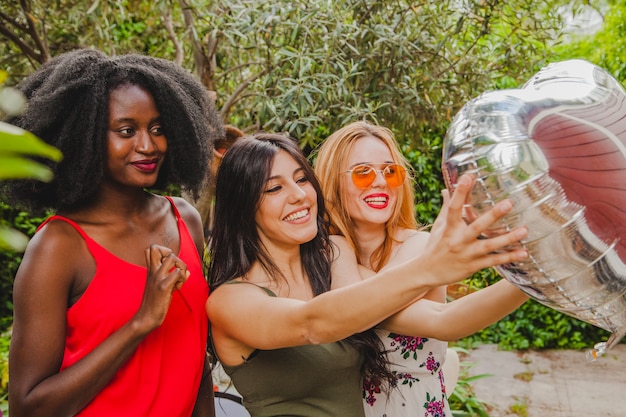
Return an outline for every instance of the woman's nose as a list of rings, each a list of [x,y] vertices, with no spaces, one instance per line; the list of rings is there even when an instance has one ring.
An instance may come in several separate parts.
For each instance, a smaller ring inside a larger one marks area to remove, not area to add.
[[[302,187],[301,188],[299,184],[293,183],[290,190],[290,196],[292,201],[300,201],[306,197],[306,193]]]
[[[137,137],[136,148],[138,152],[145,153],[150,153],[155,151],[157,147],[154,139],[151,134],[147,131],[142,130],[137,133]]]
[[[375,178],[372,184],[372,187],[382,187],[386,186],[387,183],[384,174],[382,170],[375,170]]]

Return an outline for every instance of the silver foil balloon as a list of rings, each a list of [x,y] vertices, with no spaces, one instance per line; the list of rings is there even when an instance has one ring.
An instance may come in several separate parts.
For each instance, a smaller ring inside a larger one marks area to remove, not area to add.
[[[626,90],[604,70],[584,60],[571,60],[548,65],[531,78],[522,88],[487,92],[467,103],[453,119],[444,141],[443,172],[447,187],[452,191],[461,173],[474,172],[478,179],[472,191],[466,216],[468,222],[505,197],[515,202],[514,210],[487,233],[494,235],[521,225],[528,225],[529,235],[521,244],[529,251],[529,259],[523,262],[508,264],[496,268],[501,275],[540,303],[612,333],[608,340],[597,344],[589,353],[591,361],[622,340],[626,330]]]

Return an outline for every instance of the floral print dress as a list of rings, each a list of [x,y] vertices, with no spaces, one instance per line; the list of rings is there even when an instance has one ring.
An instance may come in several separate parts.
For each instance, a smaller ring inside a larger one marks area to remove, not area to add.
[[[445,388],[443,374],[441,370],[446,357],[447,343],[438,340],[425,338],[399,335],[382,329],[376,329],[377,333],[385,345],[392,370],[395,376],[395,386],[390,389],[388,393],[383,392],[380,386],[368,380],[364,381],[363,393],[365,413],[367,417],[452,417]]]

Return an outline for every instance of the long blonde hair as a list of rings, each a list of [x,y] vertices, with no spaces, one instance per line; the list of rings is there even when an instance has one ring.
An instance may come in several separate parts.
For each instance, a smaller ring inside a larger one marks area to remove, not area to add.
[[[371,124],[365,121],[358,121],[347,125],[336,131],[328,137],[318,149],[315,162],[315,172],[319,179],[326,203],[331,225],[331,234],[343,235],[354,249],[358,259],[362,259],[354,231],[354,223],[348,214],[346,207],[347,195],[341,184],[341,175],[346,169],[348,156],[354,145],[360,138],[371,136],[381,140],[390,150],[393,162],[404,166],[407,170],[407,178],[401,187],[397,202],[393,209],[392,216],[385,226],[385,237],[383,242],[373,253],[370,260],[371,267],[376,271],[380,270],[387,262],[391,252],[395,234],[398,229],[417,229],[418,225],[415,219],[412,168],[399,149],[393,133],[387,128]]]

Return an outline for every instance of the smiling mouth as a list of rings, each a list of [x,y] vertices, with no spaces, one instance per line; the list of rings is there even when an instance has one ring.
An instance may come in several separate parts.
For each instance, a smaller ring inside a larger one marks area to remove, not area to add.
[[[369,205],[376,206],[382,206],[387,204],[389,199],[388,197],[378,196],[374,197],[368,197],[363,200]]]
[[[154,161],[146,161],[134,162],[131,164],[139,170],[145,172],[150,172],[154,171],[157,167],[157,160],[152,160]]]
[[[295,221],[301,219],[305,217],[309,214],[309,209],[304,209],[299,211],[298,211],[289,215],[282,220],[290,222]]]

